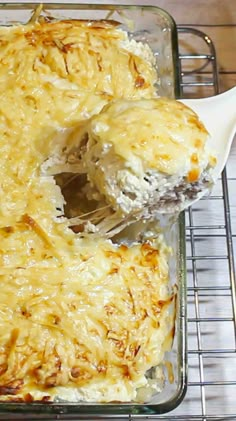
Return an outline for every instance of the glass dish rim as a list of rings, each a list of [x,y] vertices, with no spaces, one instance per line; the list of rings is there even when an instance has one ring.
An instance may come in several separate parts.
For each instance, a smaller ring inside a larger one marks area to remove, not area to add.
[[[164,402],[155,404],[123,403],[118,404],[114,403],[94,404],[90,403],[64,402],[59,403],[53,402],[49,402],[45,403],[37,402],[28,403],[24,402],[14,402],[0,401],[0,414],[12,413],[21,415],[26,414],[34,414],[47,416],[60,414],[63,416],[68,415],[92,416],[96,415],[96,418],[105,418],[114,416],[153,416],[166,413],[176,408],[183,399],[185,395],[187,387],[187,319],[186,312],[187,308],[186,299],[186,261],[185,238],[185,216],[183,211],[178,218],[178,265],[177,270],[179,290],[178,288],[177,308],[179,311],[177,325],[177,347],[179,383],[175,393],[170,399]],[[171,35],[173,71],[174,93],[176,98],[180,98],[180,72],[178,50],[178,43],[177,26],[172,16],[165,10],[157,6],[149,5],[109,4],[74,3],[68,2],[59,2],[55,3],[45,3],[45,9],[54,10],[58,10],[62,9],[67,10],[86,10],[90,9],[99,10],[109,10],[140,9],[152,11],[161,15],[167,20],[171,31]],[[31,3],[16,2],[12,3],[0,2],[0,14],[2,9],[9,10],[26,10],[33,9],[42,3],[29,2]]]

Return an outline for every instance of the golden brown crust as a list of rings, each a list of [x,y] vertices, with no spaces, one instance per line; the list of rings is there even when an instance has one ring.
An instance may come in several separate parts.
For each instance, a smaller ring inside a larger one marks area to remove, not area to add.
[[[194,111],[180,102],[170,99],[162,97],[148,100],[134,101],[118,100],[107,104],[99,114],[94,116],[89,127],[89,136],[101,145],[109,144],[113,146],[115,154],[131,165],[135,159],[139,159],[146,170],[159,170],[162,174],[186,176],[185,167],[189,167],[189,182],[197,181],[203,169],[207,164],[207,158],[205,148],[209,134]]]
[[[66,147],[61,139],[55,141],[55,135],[64,128],[81,122],[100,110],[111,98],[128,96],[136,98],[150,96],[154,91],[155,71],[152,63],[128,50],[122,42],[127,40],[127,34],[117,29],[116,24],[104,22],[65,21],[61,22],[38,22],[24,26],[0,29],[2,47],[0,51],[0,128],[1,146],[0,165],[3,176],[0,191],[0,282],[0,392],[2,400],[23,401],[49,401],[59,394],[62,387],[69,389],[89,388],[98,383],[105,391],[100,399],[115,399],[108,394],[116,381],[130,393],[130,399],[134,397],[138,386],[146,382],[145,372],[163,359],[165,337],[173,324],[173,317],[167,311],[175,294],[167,289],[168,281],[167,248],[161,243],[154,242],[142,247],[138,245],[118,247],[102,239],[94,240],[80,239],[68,228],[69,223],[63,216],[63,197],[54,179],[41,174],[41,166],[48,157]],[[151,348],[155,345],[160,351],[158,358]],[[156,335],[158,340],[155,344],[149,343]]]

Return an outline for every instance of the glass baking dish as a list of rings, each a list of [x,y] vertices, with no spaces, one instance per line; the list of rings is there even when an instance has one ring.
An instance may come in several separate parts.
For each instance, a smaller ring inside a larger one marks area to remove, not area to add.
[[[76,416],[82,419],[122,417],[161,414],[174,409],[182,400],[186,391],[187,375],[186,348],[186,290],[185,267],[185,229],[184,214],[181,214],[178,220],[166,234],[166,241],[173,249],[173,255],[170,262],[170,274],[171,282],[177,285],[178,290],[176,310],[176,323],[175,336],[172,351],[165,357],[172,363],[174,379],[172,383],[167,380],[163,391],[153,397],[149,403],[141,404],[137,403],[119,404],[102,404],[70,403],[66,402],[58,403],[12,403],[0,402],[0,419],[4,419],[14,412],[14,419],[72,419]],[[174,21],[165,11],[157,7],[147,6],[108,5],[57,3],[51,4],[47,3],[45,9],[49,15],[59,19],[110,19],[119,21],[122,28],[128,32],[130,37],[138,41],[147,42],[152,49],[156,57],[159,79],[157,90],[160,96],[179,97],[179,75],[178,54],[177,33]],[[24,23],[30,19],[33,10],[38,6],[34,3],[0,3],[0,25],[10,25],[17,22]],[[168,372],[165,376],[168,380]]]

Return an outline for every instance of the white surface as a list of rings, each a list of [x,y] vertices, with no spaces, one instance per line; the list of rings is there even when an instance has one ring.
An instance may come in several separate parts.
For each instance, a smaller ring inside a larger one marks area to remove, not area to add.
[[[193,109],[198,115],[210,134],[209,147],[218,158],[217,164],[213,171],[213,175],[214,179],[217,179],[222,171],[226,164],[236,129],[236,86],[228,91],[216,96],[198,99],[181,99],[181,102]]]

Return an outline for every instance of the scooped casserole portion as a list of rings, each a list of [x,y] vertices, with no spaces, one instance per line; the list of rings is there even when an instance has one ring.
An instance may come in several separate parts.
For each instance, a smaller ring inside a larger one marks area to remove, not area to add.
[[[79,181],[83,181],[74,209],[70,209],[71,223],[75,230],[83,226],[85,231],[103,234],[111,237],[126,226],[140,219],[151,220],[162,214],[178,215],[190,202],[198,197],[199,193],[209,191],[214,183],[212,172],[217,160],[208,147],[209,134],[197,115],[194,111],[179,101],[161,97],[146,99],[118,99],[111,101],[97,114],[71,132],[65,133],[66,144],[71,147],[61,155],[61,161],[55,157],[50,159],[44,165],[44,170],[54,173],[62,172],[66,169],[73,175],[64,181],[64,188],[73,181],[76,173]],[[87,198],[87,207],[81,213],[77,205]]]
[[[50,159],[57,162],[74,147],[73,129],[82,126],[94,115],[99,113],[110,101],[150,99],[156,96],[157,74],[154,57],[148,46],[129,40],[126,32],[122,31],[115,22],[57,21],[40,17],[28,24],[0,28],[0,166],[1,170],[0,197],[0,385],[0,400],[25,401],[63,399],[69,401],[109,402],[114,401],[147,401],[151,395],[162,389],[164,380],[163,371],[166,351],[170,350],[174,334],[176,290],[170,285],[168,262],[171,253],[161,237],[146,237],[135,242],[117,244],[98,234],[95,241],[93,236],[83,236],[70,229],[71,222],[65,215],[66,204],[60,183],[68,183],[68,170],[65,166],[61,181],[46,173],[45,167],[50,167]],[[83,186],[88,182],[75,179]],[[70,183],[70,195],[73,196],[73,187]]]
[[[143,99],[138,101],[121,99],[110,103],[97,115],[92,118],[88,126],[88,143],[82,155],[82,159],[88,175],[88,179],[112,206],[115,210],[128,215],[132,212],[140,212],[143,218],[147,214],[150,218],[156,213],[177,213],[181,211],[186,198],[194,198],[199,191],[210,186],[212,182],[211,171],[215,164],[215,158],[211,155],[206,146],[209,135],[203,124],[199,120],[198,116],[189,108],[180,102],[165,98],[157,98],[155,99]]]

